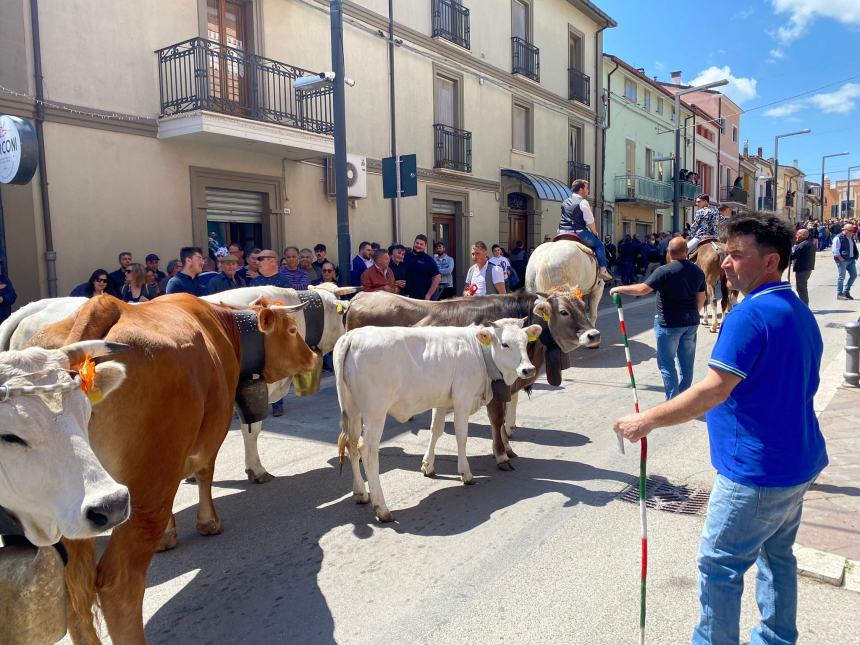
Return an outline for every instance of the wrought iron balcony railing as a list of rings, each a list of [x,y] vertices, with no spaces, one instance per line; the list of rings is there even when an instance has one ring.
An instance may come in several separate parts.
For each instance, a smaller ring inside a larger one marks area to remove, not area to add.
[[[577,69],[568,68],[569,86],[569,100],[576,100],[586,105],[590,105],[590,77]]]
[[[539,49],[530,43],[520,37],[514,36],[512,39],[512,74],[519,74],[537,82],[540,82],[540,56]]]
[[[466,49],[470,49],[470,11],[457,0],[432,0],[432,36],[443,38]]]
[[[774,210],[773,205],[773,198],[770,196],[759,196],[757,202],[757,210],[762,211],[767,211],[771,212]]]
[[[615,177],[615,201],[627,201],[661,205],[671,203],[673,198],[671,182],[665,182],[637,175],[623,175]]]
[[[570,184],[577,179],[584,179],[590,182],[590,165],[574,161],[568,161],[568,168],[569,172],[568,175]]]
[[[688,201],[692,202],[695,201],[696,196],[702,192],[699,186],[689,181],[681,181],[679,192],[681,201]]]
[[[729,202],[747,205],[749,196],[748,191],[744,190],[744,189],[731,186],[721,186],[719,190],[719,200],[722,202]]]
[[[332,88],[305,91],[295,88],[294,79],[312,73],[304,69],[233,48],[202,38],[192,38],[157,51],[161,117],[202,110],[208,110],[325,134],[333,133],[332,104]]]
[[[442,124],[434,124],[434,168],[447,169],[470,173],[472,169],[472,133]]]

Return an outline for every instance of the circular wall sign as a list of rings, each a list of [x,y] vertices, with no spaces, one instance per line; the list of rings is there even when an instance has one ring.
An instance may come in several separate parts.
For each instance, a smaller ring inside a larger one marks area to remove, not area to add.
[[[24,119],[15,116],[1,115],[0,120],[0,183],[13,184],[27,184],[32,178],[38,166],[38,150],[36,133],[31,123]]]

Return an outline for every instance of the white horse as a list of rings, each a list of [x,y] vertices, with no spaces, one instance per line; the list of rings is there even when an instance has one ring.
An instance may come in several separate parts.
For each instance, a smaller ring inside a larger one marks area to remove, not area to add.
[[[547,293],[554,289],[563,287],[578,288],[588,300],[589,310],[589,322],[596,327],[598,308],[605,285],[604,281],[599,278],[596,259],[592,251],[582,244],[571,240],[560,240],[541,244],[536,248],[529,259],[525,279],[525,287],[528,292],[537,293]]]

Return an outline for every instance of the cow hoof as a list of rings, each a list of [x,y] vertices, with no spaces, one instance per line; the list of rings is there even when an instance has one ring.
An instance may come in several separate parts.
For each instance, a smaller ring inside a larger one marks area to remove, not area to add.
[[[375,507],[375,513],[379,521],[385,523],[391,522],[394,519],[392,513],[387,509],[383,509],[379,507]]]
[[[430,478],[435,477],[435,471],[427,462],[423,462],[420,469],[424,476]]]
[[[172,529],[164,533],[156,550],[158,552],[171,550],[177,546],[177,533],[175,529]]]
[[[206,536],[217,535],[222,532],[221,520],[215,519],[204,522],[197,522],[197,530],[200,535]]]
[[[512,464],[508,461],[504,461],[497,464],[497,465],[500,470],[507,471],[511,471],[515,470],[515,469]],[[473,483],[471,482],[463,482],[466,483]]]
[[[470,473],[460,473],[461,477],[462,480],[465,485],[470,485],[474,484],[474,480],[472,474]]]
[[[518,456],[509,446],[506,450],[506,455],[510,458],[514,458],[518,457]]]
[[[369,494],[366,492],[362,493],[353,493],[356,504],[366,504],[370,501]]]
[[[275,477],[266,471],[259,475],[256,475],[252,469],[246,469],[246,473],[249,481],[253,481],[258,484],[263,484],[272,481]]]

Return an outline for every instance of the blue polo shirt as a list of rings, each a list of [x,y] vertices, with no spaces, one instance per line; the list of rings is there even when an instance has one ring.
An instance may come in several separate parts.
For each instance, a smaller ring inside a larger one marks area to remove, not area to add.
[[[818,325],[809,309],[793,292],[788,282],[764,284],[745,297],[724,320],[709,363],[710,367],[728,372],[742,379],[725,402],[713,408],[706,415],[712,464],[718,472],[734,482],[757,487],[787,487],[802,484],[814,478],[828,463],[824,440],[813,407],[813,398],[819,386],[819,371],[823,345]]]
[[[165,290],[166,294],[179,293],[188,293],[197,296],[201,296],[206,294],[204,285],[196,279],[180,271],[168,280]]]

